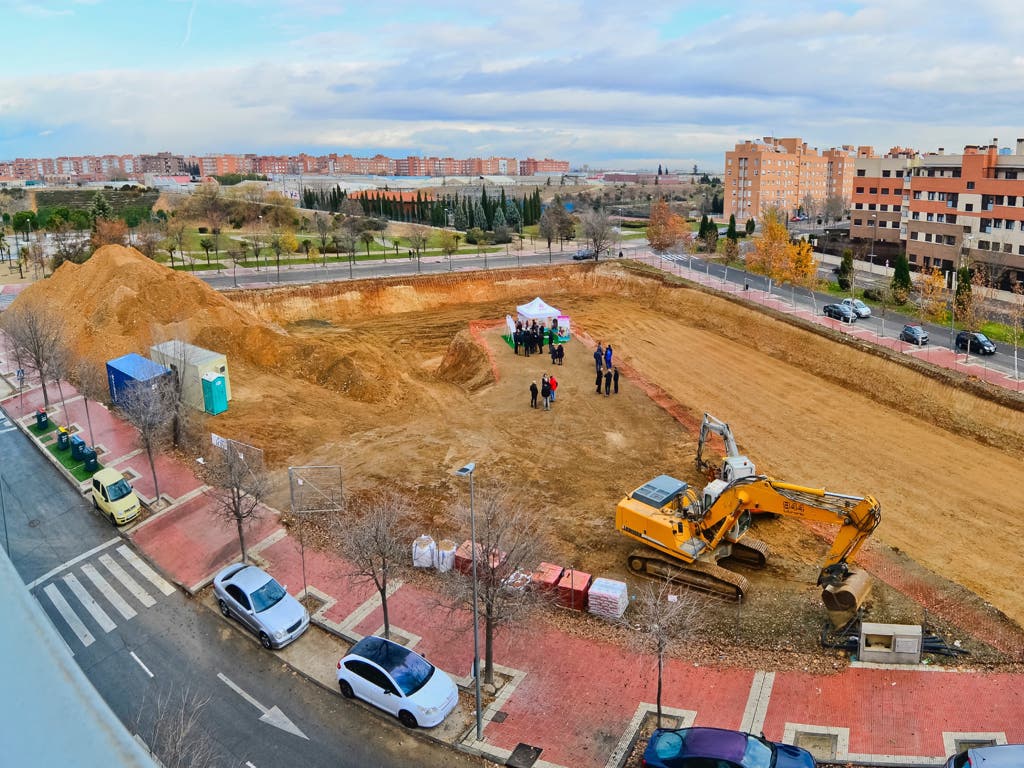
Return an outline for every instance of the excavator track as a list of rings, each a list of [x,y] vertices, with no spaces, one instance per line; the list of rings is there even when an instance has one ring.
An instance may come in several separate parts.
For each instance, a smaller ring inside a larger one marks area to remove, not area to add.
[[[729,559],[746,566],[759,569],[766,567],[769,548],[765,542],[746,535],[740,542],[736,542],[731,545],[732,550]]]
[[[626,561],[631,571],[639,575],[655,577],[668,580],[723,597],[734,599],[742,598],[749,587],[749,581],[741,575],[715,564],[701,561],[687,564],[659,556],[651,550],[633,550]]]

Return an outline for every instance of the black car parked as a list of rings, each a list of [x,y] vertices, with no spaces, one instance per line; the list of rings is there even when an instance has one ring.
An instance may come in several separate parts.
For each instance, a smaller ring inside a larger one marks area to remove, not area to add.
[[[822,310],[824,315],[844,322],[851,323],[855,322],[857,318],[853,310],[849,307],[843,304],[834,304],[826,304]]]
[[[969,350],[969,352],[985,355],[986,354],[994,354],[996,351],[996,345],[983,334],[979,332],[962,331],[957,334],[955,342],[956,347],[961,350]]]

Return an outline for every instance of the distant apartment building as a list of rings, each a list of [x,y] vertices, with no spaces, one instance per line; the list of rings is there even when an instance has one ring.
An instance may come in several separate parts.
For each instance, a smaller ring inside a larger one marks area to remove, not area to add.
[[[533,158],[528,158],[519,162],[519,176],[531,176],[539,174],[561,174],[568,173],[570,169],[570,165],[568,161],[563,161],[546,158],[542,160],[537,160]]]
[[[736,145],[735,149],[726,153],[724,180],[724,216],[734,215],[740,220],[760,217],[762,209],[774,207],[789,215],[797,213],[808,196],[814,199],[816,205],[821,207],[830,195],[837,194],[847,199],[852,185],[852,165],[855,151],[850,145],[819,152],[798,138],[765,137],[762,141],[745,141]]]
[[[988,146],[968,145],[960,155],[947,155],[941,148],[937,153],[924,155],[912,161],[908,206],[905,212],[905,247],[910,264],[925,269],[935,266],[944,271],[956,269],[962,261],[987,264],[990,278],[1004,283],[1024,280],[1024,139],[1017,139],[1015,149],[1000,150],[994,138]]]
[[[898,244],[901,239],[902,210],[909,200],[910,182],[910,162],[917,154],[914,150],[898,147],[891,148],[884,156],[875,156],[872,147],[858,147],[854,167],[852,193],[850,199],[850,238],[869,238],[874,242]]]

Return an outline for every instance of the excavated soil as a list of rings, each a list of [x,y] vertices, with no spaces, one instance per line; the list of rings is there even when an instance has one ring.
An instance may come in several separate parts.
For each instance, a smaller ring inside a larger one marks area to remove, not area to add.
[[[883,503],[883,521],[871,545],[876,556],[905,557],[939,595],[954,594],[1015,632],[1024,619],[1024,599],[1012,579],[1023,570],[1024,416],[1014,403],[980,397],[975,390],[831,337],[644,270],[617,263],[392,279],[220,294],[189,275],[170,272],[129,249],[107,245],[83,265],[64,264],[51,279],[26,289],[19,302],[41,295],[83,319],[67,328],[77,351],[98,363],[131,350],[145,354],[151,342],[176,337],[228,354],[234,395],[228,412],[207,421],[209,430],[262,447],[271,465],[340,464],[349,487],[395,486],[415,496],[421,532],[456,535],[452,506],[465,502],[466,486],[450,470],[475,459],[478,485],[495,478],[512,485],[522,503],[536,511],[552,560],[596,574],[623,577],[628,542],[612,530],[613,507],[623,494],[661,472],[702,484],[693,467],[697,426],[704,410],[730,423],[742,450],[756,462],[759,471],[790,482],[853,494],[871,493]],[[751,639],[807,632],[820,620],[813,581],[829,535],[789,519],[759,520],[756,535],[772,545],[772,565],[763,573],[746,573],[754,587],[742,613],[729,606],[717,611],[722,632]],[[501,338],[505,315],[537,295],[571,316],[574,330],[562,367],[552,367],[547,356],[517,357]],[[920,622],[921,606],[880,583],[868,614],[875,620]],[[611,343],[623,372],[619,395],[594,394],[593,343]],[[558,376],[558,400],[550,412],[530,409],[528,387],[546,371]],[[286,487],[278,501],[287,508]]]

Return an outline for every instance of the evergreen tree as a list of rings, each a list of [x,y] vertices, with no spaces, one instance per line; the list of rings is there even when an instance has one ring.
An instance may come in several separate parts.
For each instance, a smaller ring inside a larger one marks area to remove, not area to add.
[[[454,206],[453,227],[460,231],[466,231],[469,226],[468,218],[463,205],[457,204]]]
[[[93,195],[90,211],[90,216],[94,222],[98,219],[106,219],[108,220],[112,218],[112,209],[108,200],[102,191],[98,191]]]
[[[969,267],[964,266],[957,269],[957,282],[954,299],[954,311],[956,319],[962,321],[969,320],[974,313],[970,312],[973,306],[972,285],[972,274]]]
[[[500,227],[507,227],[507,222],[503,207],[499,206],[495,210],[493,218],[493,229],[496,230]]]
[[[662,174],[662,166],[659,162],[659,165],[657,171],[657,176],[661,176]]]
[[[486,213],[482,202],[478,200],[473,209],[472,226],[477,227],[483,230],[488,229]]]
[[[844,249],[837,277],[837,281],[840,288],[845,291],[850,289],[852,282],[852,277],[854,269],[853,262],[853,252],[849,249]]]
[[[756,228],[756,224],[753,218],[748,218],[745,224],[745,231],[747,236],[752,236]]]
[[[506,220],[510,228],[517,232],[520,230],[522,222],[522,217],[518,206],[514,200],[509,199],[506,203],[505,210],[505,214]]]
[[[735,215],[731,213],[729,220],[727,232],[727,238],[734,241],[738,240],[739,235],[737,231]]]
[[[900,305],[905,304],[909,298],[912,286],[909,265],[905,252],[900,252],[897,256],[894,266],[894,272],[891,285],[894,301]]]

